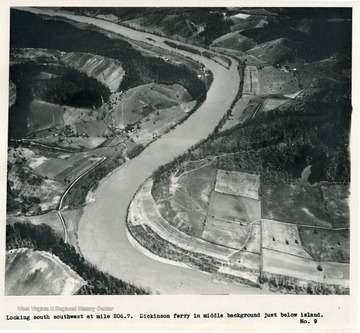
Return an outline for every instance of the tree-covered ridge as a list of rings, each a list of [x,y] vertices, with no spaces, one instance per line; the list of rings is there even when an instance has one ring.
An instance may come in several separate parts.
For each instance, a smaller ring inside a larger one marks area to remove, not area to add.
[[[176,7],[167,7],[161,8],[157,7],[127,8],[101,8],[95,7],[80,8],[68,7],[66,9],[81,15],[87,15],[91,16],[112,14],[117,16],[120,21],[129,21],[138,19],[142,20],[141,25],[145,28],[152,28],[156,27],[161,30],[164,34],[171,37],[177,35],[190,41],[202,46],[207,46],[211,44],[213,40],[231,31],[230,29],[232,22],[226,19],[223,14],[227,10],[223,8]]]
[[[29,223],[14,223],[16,224],[6,226],[6,250],[21,248],[30,248],[39,251],[46,251],[55,255],[73,270],[87,282],[77,293],[81,295],[111,295],[148,294],[147,290],[140,288],[134,286],[100,271],[95,267],[86,262],[80,254],[75,251],[74,247],[68,244],[64,243],[63,239],[58,237],[49,226],[43,224],[36,226]]]
[[[350,164],[349,137],[352,107],[348,98],[343,98],[339,89],[337,102],[328,103],[313,100],[303,101],[292,101],[272,111],[261,113],[245,122],[223,132],[215,132],[208,138],[184,155],[157,170],[154,175],[155,185],[157,180],[165,179],[171,170],[174,171],[179,164],[186,160],[195,160],[217,155],[216,163],[219,169],[232,170],[260,174],[263,182],[290,182],[299,178],[303,169],[311,164],[310,184],[321,181],[336,182],[350,182]]]
[[[177,83],[183,85],[189,92],[194,100],[201,96],[206,96],[206,85],[191,70],[184,66],[176,66],[168,63],[161,58],[145,57],[138,51],[133,48],[128,42],[117,38],[111,38],[99,32],[92,29],[84,29],[66,22],[54,19],[42,19],[31,13],[14,10],[11,10],[10,25],[10,48],[40,48],[70,52],[86,52],[119,60],[125,71],[125,76],[118,90],[125,90],[143,84],[152,82],[164,84],[172,84]]]

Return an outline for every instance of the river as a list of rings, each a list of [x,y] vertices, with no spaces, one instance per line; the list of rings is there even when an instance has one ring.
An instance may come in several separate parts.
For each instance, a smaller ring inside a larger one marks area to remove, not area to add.
[[[144,150],[140,155],[126,163],[102,182],[94,194],[95,201],[87,205],[81,218],[78,231],[78,237],[80,249],[86,260],[95,265],[101,270],[121,279],[142,287],[148,287],[153,293],[166,294],[260,294],[263,290],[232,284],[226,284],[214,283],[209,275],[198,271],[167,264],[152,259],[137,251],[128,241],[126,230],[126,210],[132,198],[142,183],[161,165],[165,164],[211,133],[216,125],[229,108],[237,92],[240,81],[237,69],[237,65],[234,60],[229,70],[206,58],[183,51],[176,51],[203,63],[214,74],[214,80],[208,92],[206,100],[196,112],[188,118],[185,122],[157,140]],[[172,51],[164,42],[165,38],[133,30],[102,20],[56,12],[50,12],[32,8],[27,10],[38,13],[62,16],[81,22],[95,25],[107,30],[138,40],[149,42],[148,38],[155,40],[155,44]]]

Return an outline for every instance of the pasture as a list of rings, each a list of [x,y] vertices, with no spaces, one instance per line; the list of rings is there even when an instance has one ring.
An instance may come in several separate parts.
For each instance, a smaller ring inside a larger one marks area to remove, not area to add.
[[[75,180],[77,177],[89,169],[95,164],[102,159],[101,158],[96,156],[83,153],[79,153],[81,154],[76,154],[67,159],[68,163],[69,161],[69,166],[56,175],[56,177],[59,181],[63,181],[65,178],[71,181]]]
[[[258,190],[260,185],[260,176],[258,175],[241,172],[228,171],[220,170],[220,168],[217,172],[215,191],[222,193],[231,195],[242,196],[258,200],[259,196]]]
[[[273,94],[278,95],[292,94],[300,90],[298,83],[295,77],[293,72],[284,68],[276,68],[272,66],[265,66],[258,70],[258,77],[260,89],[260,93],[263,94],[269,95]]]
[[[350,233],[349,229],[337,230],[325,229],[309,227],[299,227],[299,233],[303,247],[316,261],[324,261],[348,263],[350,262]]]
[[[267,249],[263,249],[262,264],[262,268],[263,272],[288,276],[300,279],[308,280],[318,282],[324,282],[324,275],[323,271],[318,271],[318,263],[311,259],[303,258],[285,253],[275,251]]]
[[[33,100],[29,106],[28,127],[28,133],[30,134],[35,132],[52,128],[63,124],[62,120],[64,112],[64,108],[59,105],[54,104],[38,100]]]
[[[268,249],[289,254],[305,258],[312,259],[312,258],[303,248],[297,226],[295,225],[269,220],[262,220],[261,224],[262,228],[262,247]]]
[[[168,109],[174,106],[178,106],[183,103],[191,101],[191,97],[187,90],[180,85],[176,84],[167,86],[155,84],[152,83],[143,85],[127,90],[123,95],[120,100],[114,104],[115,122],[116,126],[124,127],[128,124],[132,124],[136,123],[149,115],[162,109]]]
[[[220,219],[213,218],[209,213],[206,218],[204,229],[202,234],[202,238],[212,243],[218,244],[227,247],[237,249],[241,249],[245,244],[249,234],[251,230],[251,227],[247,225],[241,225],[238,223],[231,222]]]
[[[252,222],[249,218],[245,205],[241,202],[240,197],[232,195],[225,194],[213,191],[211,197],[210,203],[208,211],[208,215],[214,218],[218,218],[224,221],[235,222],[245,224]]]

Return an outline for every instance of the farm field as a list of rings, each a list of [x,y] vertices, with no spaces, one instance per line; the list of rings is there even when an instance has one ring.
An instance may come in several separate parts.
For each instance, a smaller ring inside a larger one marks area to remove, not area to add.
[[[332,227],[322,195],[320,187],[317,185],[311,186],[298,183],[293,183],[289,184],[274,185],[264,184],[261,185],[262,197],[262,217],[266,219],[274,220],[302,225],[329,227]]]
[[[317,263],[311,259],[295,256],[285,253],[275,251],[263,248],[262,253],[263,253],[262,260],[262,268],[263,272],[288,276],[300,279],[313,281],[318,282],[324,282],[324,272],[318,270],[318,263]]]
[[[260,93],[259,74],[258,70],[256,66],[246,66],[244,73],[244,77],[243,94],[248,95],[259,95]]]
[[[298,83],[294,74],[292,70],[288,70],[283,67],[281,68],[276,68],[273,66],[265,66],[258,70],[258,77],[260,89],[260,94],[273,94],[278,95],[292,94],[300,90]]]
[[[49,212],[44,214],[32,216],[18,216],[10,215],[8,214],[6,221],[9,224],[13,224],[17,222],[23,223],[27,223],[29,222],[32,224],[36,225],[45,224],[49,226],[59,235],[64,238],[64,230],[61,222],[56,211],[51,211]]]
[[[349,263],[350,261],[350,234],[349,229],[336,230],[306,227],[301,226],[299,229],[299,233],[303,247],[316,261],[325,261]]]
[[[5,279],[5,294],[9,296],[22,295],[20,296],[31,295],[71,295],[77,292],[86,283],[83,279],[55,256],[43,251],[36,251],[29,249],[16,249],[7,251],[6,256]]]
[[[303,248],[297,226],[285,223],[281,223],[276,221],[266,220],[262,220],[261,224],[262,226],[262,247],[268,249],[289,254],[300,257],[304,258],[313,259]]]
[[[34,132],[52,128],[63,124],[63,120],[64,109],[59,105],[54,104],[39,100],[35,100],[31,102],[29,110],[29,116],[28,127],[29,133],[34,133]]]
[[[236,222],[246,224],[252,222],[249,217],[245,205],[240,201],[240,197],[234,195],[230,195],[221,193],[214,191],[212,194],[209,206],[208,214],[209,216],[221,219],[225,221]]]
[[[202,234],[202,238],[210,242],[231,248],[240,249],[244,246],[248,237],[251,227],[247,225],[242,225],[238,223],[231,222],[225,221],[221,219],[214,218],[208,215],[205,223],[204,230]]]
[[[29,160],[31,167],[39,174],[46,177],[60,181],[64,181],[65,178],[71,181],[91,167],[94,164],[102,158],[86,153],[79,153],[66,158],[56,158],[34,157]]]
[[[167,109],[173,106],[177,106],[185,102],[190,102],[191,97],[184,87],[177,85],[173,85],[169,86],[153,84],[146,84],[130,89],[124,93],[120,100],[114,108],[115,118],[115,124],[120,127],[124,127],[128,124],[133,124],[152,113],[158,110]]]
[[[258,200],[259,196],[258,190],[260,185],[260,176],[258,175],[241,172],[234,172],[230,171],[218,170],[216,180],[215,191],[226,194],[241,196]]]
[[[210,243],[198,238],[190,236],[187,234],[170,225],[160,214],[157,209],[151,194],[152,181],[148,180],[141,188],[140,192],[138,192],[131,204],[128,219],[132,225],[136,225],[140,224],[147,225],[156,233],[161,237],[169,242],[186,250],[201,253],[222,260],[227,260],[235,251],[225,247]]]

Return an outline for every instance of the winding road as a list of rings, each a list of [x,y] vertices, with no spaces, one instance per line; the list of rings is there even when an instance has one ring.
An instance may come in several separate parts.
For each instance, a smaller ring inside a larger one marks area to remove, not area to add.
[[[177,49],[176,52],[201,62],[213,73],[214,79],[207,96],[206,100],[197,111],[183,123],[170,132],[164,135],[149,146],[137,157],[127,162],[119,169],[104,180],[94,193],[95,201],[87,206],[81,218],[78,233],[79,246],[85,258],[100,269],[114,276],[139,286],[148,287],[153,293],[168,294],[257,294],[265,292],[259,289],[229,284],[214,283],[209,275],[201,272],[172,265],[154,260],[137,251],[129,242],[127,237],[126,216],[127,207],[141,184],[160,166],[170,161],[207,136],[212,132],[219,121],[229,108],[236,95],[240,81],[236,61],[232,61],[232,66],[228,69],[207,58]],[[137,31],[102,20],[59,12],[44,11],[39,9],[27,8],[26,10],[40,14],[63,16],[76,21],[94,25],[132,39],[154,44],[170,51],[175,51],[164,43],[165,38]]]

